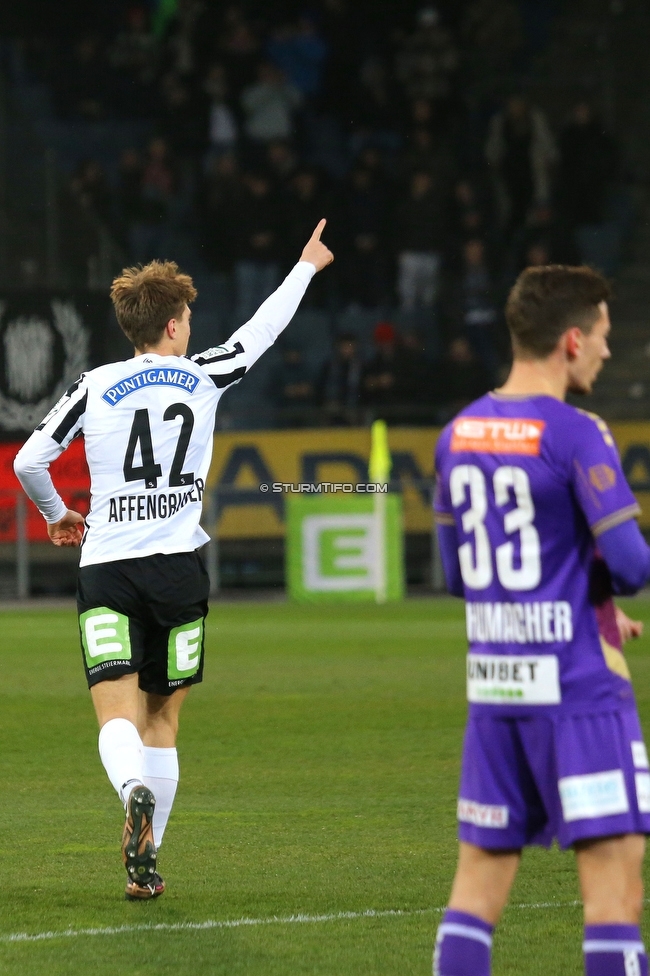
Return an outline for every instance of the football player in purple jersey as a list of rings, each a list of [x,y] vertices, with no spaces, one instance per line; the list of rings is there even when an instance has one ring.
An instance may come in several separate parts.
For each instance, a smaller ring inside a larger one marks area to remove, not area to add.
[[[613,594],[634,594],[650,578],[650,552],[637,525],[638,506],[625,478],[612,434],[601,418],[564,403],[568,392],[588,394],[609,353],[609,286],[599,273],[585,267],[548,266],[526,269],[515,283],[505,309],[515,360],[505,385],[468,406],[443,430],[436,449],[437,493],[434,509],[449,592],[465,598],[468,641],[467,678],[469,713],[464,743],[458,806],[460,854],[448,908],[438,930],[434,959],[435,976],[489,976],[492,934],[507,901],[525,845],[553,843],[575,850],[584,909],[584,955],[586,976],[648,976],[648,963],[639,928],[643,897],[642,870],[646,833],[650,832],[650,769],[622,644],[642,629],[613,605]]]

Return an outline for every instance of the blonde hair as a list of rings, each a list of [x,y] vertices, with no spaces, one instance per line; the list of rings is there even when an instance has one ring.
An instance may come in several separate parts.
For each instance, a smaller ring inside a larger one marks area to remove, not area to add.
[[[190,276],[179,272],[176,262],[154,260],[145,266],[127,268],[113,281],[110,293],[118,323],[125,334],[139,351],[149,346],[155,346],[161,340],[167,323],[173,318],[180,319],[186,306],[196,298],[197,293]]]

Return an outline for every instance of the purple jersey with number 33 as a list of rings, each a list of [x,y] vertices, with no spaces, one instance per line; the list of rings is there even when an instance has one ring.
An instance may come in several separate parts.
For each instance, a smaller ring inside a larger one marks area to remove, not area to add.
[[[437,522],[455,526],[465,596],[468,640],[467,687],[472,713],[520,716],[548,711],[571,715],[632,705],[633,693],[614,621],[614,607],[606,584],[607,573],[596,549],[599,534],[638,514],[638,506],[624,476],[613,437],[603,420],[548,396],[510,397],[491,393],[465,408],[442,432],[436,448],[437,494],[434,509]]]

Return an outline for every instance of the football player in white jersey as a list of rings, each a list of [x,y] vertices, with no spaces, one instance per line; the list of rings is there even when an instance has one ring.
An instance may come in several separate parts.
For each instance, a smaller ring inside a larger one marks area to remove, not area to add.
[[[82,375],[53,408],[18,453],[13,467],[25,490],[47,520],[49,537],[56,546],[81,546],[77,599],[84,666],[100,728],[99,753],[109,778],[127,810],[121,853],[127,872],[126,899],[151,899],[163,893],[165,885],[157,870],[157,854],[172,807],[179,776],[176,741],[180,707],[191,686],[202,678],[204,621],[207,614],[208,578],[198,550],[209,538],[199,525],[202,499],[211,459],[215,410],[222,393],[243,376],[290,322],[313,275],[333,261],[333,255],[320,240],[326,222],[322,219],[289,276],[227,343],[186,359],[190,333],[190,304],[197,295],[191,279],[170,262],[153,262],[145,267],[127,269],[113,282],[111,296],[119,324],[136,349],[133,359],[96,368]],[[91,505],[87,518],[67,509],[54,486],[47,467],[77,436],[83,434],[91,481]]]

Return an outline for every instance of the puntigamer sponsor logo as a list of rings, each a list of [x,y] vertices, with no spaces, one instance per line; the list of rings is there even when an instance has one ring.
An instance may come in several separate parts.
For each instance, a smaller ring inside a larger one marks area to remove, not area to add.
[[[179,369],[159,368],[154,368],[141,371],[109,387],[102,395],[102,399],[110,405],[115,405],[127,396],[136,391],[143,388],[158,385],[171,386],[181,388],[192,394],[200,381],[199,377],[190,372]]]

